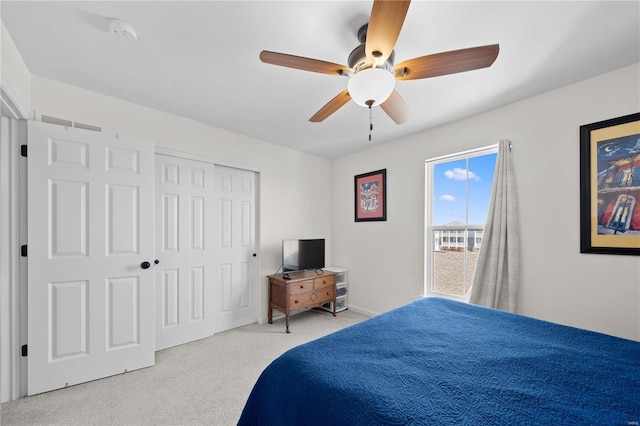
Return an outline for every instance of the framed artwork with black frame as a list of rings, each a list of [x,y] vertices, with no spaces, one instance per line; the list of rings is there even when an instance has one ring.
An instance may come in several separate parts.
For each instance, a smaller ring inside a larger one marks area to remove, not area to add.
[[[386,206],[387,202],[386,191],[386,169],[383,169],[354,176],[355,196],[355,222],[376,221],[386,221]]]
[[[640,255],[640,112],[629,115],[580,126],[580,223],[581,253]]]

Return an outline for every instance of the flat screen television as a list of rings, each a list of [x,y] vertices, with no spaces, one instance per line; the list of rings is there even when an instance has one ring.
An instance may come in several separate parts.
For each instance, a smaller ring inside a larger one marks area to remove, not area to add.
[[[295,271],[314,270],[318,270],[325,267],[325,239],[288,239],[282,241],[282,266],[284,274]]]

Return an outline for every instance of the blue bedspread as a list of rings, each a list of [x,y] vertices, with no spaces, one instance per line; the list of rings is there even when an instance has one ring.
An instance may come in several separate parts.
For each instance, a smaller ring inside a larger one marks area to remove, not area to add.
[[[496,310],[437,298],[425,298],[288,351],[266,368],[256,383],[240,418],[240,425],[504,425],[637,425],[640,420],[640,343],[584,330],[568,327]]]

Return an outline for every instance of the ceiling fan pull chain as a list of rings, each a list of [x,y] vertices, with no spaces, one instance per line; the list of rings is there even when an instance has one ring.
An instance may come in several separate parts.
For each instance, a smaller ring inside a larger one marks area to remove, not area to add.
[[[372,121],[372,109],[373,101],[367,101],[367,103],[369,110],[369,141],[373,140],[372,139],[373,122]]]

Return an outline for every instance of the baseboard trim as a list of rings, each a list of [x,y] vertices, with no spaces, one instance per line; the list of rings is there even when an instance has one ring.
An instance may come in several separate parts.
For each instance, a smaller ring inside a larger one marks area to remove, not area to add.
[[[352,305],[348,305],[348,309],[360,314],[364,315],[368,317],[374,317],[380,314],[378,313]]]

